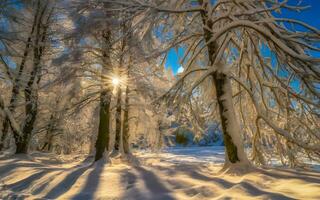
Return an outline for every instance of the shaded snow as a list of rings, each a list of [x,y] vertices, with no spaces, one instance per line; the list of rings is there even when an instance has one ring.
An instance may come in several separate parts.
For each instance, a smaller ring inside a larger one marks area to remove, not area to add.
[[[78,200],[101,199],[135,199],[139,200],[150,199],[168,200],[175,199],[257,199],[320,199],[320,173],[316,172],[285,169],[260,169],[242,176],[221,175],[216,173],[221,169],[224,157],[223,147],[193,147],[189,148],[168,148],[159,153],[153,153],[145,151],[141,151],[134,153],[140,161],[140,167],[117,162],[111,165],[104,160],[92,165],[89,159],[83,160],[85,156],[78,156],[74,158],[70,156],[63,156],[55,158],[53,154],[43,154],[37,153],[30,156],[15,156],[9,159],[0,159],[0,199],[74,199]]]
[[[193,146],[195,147],[176,147],[168,148],[164,149],[161,153],[150,153],[150,152],[146,154],[142,153],[140,153],[140,158],[144,158],[157,157],[166,161],[173,163],[178,163],[182,164],[187,163],[206,163],[223,164],[224,162],[225,157],[224,152],[224,147],[222,146],[213,146],[199,147]]]

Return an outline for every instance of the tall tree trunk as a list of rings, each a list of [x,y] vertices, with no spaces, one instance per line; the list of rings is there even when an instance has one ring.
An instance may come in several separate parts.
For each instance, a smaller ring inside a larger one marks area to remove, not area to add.
[[[116,123],[115,140],[114,149],[116,152],[120,150],[121,131],[121,94],[122,92],[120,86],[119,87],[117,93],[117,98],[116,113],[115,118],[116,116]]]
[[[123,127],[122,126],[122,108],[121,104],[122,94],[121,84],[120,83],[117,89],[117,99],[115,119],[116,121],[115,139],[114,150],[115,152],[119,152],[121,148],[120,149],[121,141],[121,137],[123,136],[121,133]],[[119,61],[119,75],[121,75],[121,70],[123,66],[124,56],[126,45],[127,39],[125,35],[127,30],[126,23],[122,21],[121,25],[123,37],[121,43],[121,48],[120,46],[121,52],[121,53]],[[122,16],[123,13],[122,12],[120,16]],[[122,144],[123,146],[123,142],[122,140]]]
[[[231,164],[240,163],[248,164],[249,162],[245,153],[244,148],[242,142],[241,133],[241,129],[238,121],[235,114],[232,97],[232,92],[231,81],[227,75],[216,71],[212,76],[214,85],[216,92],[216,97],[218,104],[219,108],[219,112],[220,118],[224,141],[225,146],[226,156],[225,167]],[[204,37],[207,45],[209,61],[211,66],[214,67],[216,57],[217,53],[217,48],[216,41],[210,41],[212,34],[207,28],[211,30],[214,28],[212,22],[208,16],[208,12],[206,9],[208,5],[201,0],[198,1],[203,7],[205,11],[201,11],[201,15],[203,24]]]
[[[37,22],[37,31],[35,37],[33,52],[33,69],[30,75],[30,78],[24,91],[26,104],[25,106],[26,118],[24,125],[22,130],[23,136],[16,141],[16,154],[23,153],[28,153],[28,148],[34,127],[34,123],[35,123],[38,112],[38,88],[37,88],[41,78],[41,62],[44,51],[44,45],[46,41],[47,37],[47,26],[51,17],[52,9],[45,22],[43,18],[46,13],[48,5],[48,2],[46,2],[42,9],[41,13]]]
[[[122,134],[123,148],[125,154],[126,154],[130,153],[129,138],[130,134],[129,136],[129,87],[128,85],[126,86],[125,99],[124,117],[123,120],[123,136]]]
[[[111,67],[110,58],[111,38],[111,30],[107,30],[101,35],[104,40],[105,45],[102,60],[103,63],[101,77],[101,85],[100,102],[99,125],[99,127],[97,139],[95,145],[96,152],[95,153],[95,161],[97,161],[101,159],[106,151],[108,151],[109,147],[110,119],[110,109],[111,95],[111,91],[108,89],[104,89],[105,86],[106,88],[104,81],[103,83],[104,78],[103,76],[109,72]]]
[[[109,132],[110,112],[110,100],[111,100],[110,96],[110,92],[109,90],[105,90],[101,92],[100,97],[100,106],[99,125],[98,135],[95,146],[96,148],[95,161],[99,160],[102,158],[105,151],[108,150],[109,140]]]
[[[32,37],[34,33],[37,24],[39,12],[40,12],[40,0],[39,0],[37,4],[37,6],[32,26],[31,31],[29,34],[27,41],[22,58],[21,62],[18,68],[18,72],[17,77],[13,80],[13,84],[10,101],[9,108],[9,112],[13,113],[16,107],[16,102],[20,89],[20,81],[22,74],[23,73],[26,61],[29,54],[30,49],[32,41]],[[8,137],[8,133],[10,125],[9,119],[7,115],[3,122],[2,130],[2,134],[0,144],[0,151],[2,150],[4,146],[2,145],[1,144],[4,144],[4,140]],[[18,136],[13,129],[14,136],[17,140]]]

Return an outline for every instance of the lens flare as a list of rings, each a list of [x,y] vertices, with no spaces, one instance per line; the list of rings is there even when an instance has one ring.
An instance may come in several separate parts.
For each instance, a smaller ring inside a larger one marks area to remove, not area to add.
[[[112,83],[114,86],[118,86],[120,83],[120,79],[117,77],[113,77],[112,79]]]

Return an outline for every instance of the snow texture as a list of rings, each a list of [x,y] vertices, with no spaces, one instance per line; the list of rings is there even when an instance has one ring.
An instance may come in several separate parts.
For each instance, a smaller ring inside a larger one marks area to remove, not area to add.
[[[141,164],[137,166],[130,165],[123,163],[109,164],[105,158],[92,165],[90,157],[84,160],[85,156],[74,157],[70,156],[63,156],[56,158],[51,154],[34,153],[28,157],[20,155],[0,160],[0,199],[74,199],[78,200],[101,199],[157,199],[161,200],[186,199],[300,199],[320,199],[320,172],[285,169],[279,168],[257,169],[249,173],[240,176],[218,173],[224,163],[224,152],[223,147],[168,148],[159,153],[153,153],[145,151],[134,152]]]

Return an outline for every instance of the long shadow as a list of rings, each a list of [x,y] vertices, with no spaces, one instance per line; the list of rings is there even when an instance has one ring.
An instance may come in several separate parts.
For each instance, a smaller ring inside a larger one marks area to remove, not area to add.
[[[90,172],[88,176],[85,184],[82,190],[79,194],[75,195],[72,199],[74,200],[85,199],[85,200],[94,199],[94,195],[98,188],[100,180],[100,175],[102,172],[104,168],[104,165],[100,166],[97,166]]]
[[[33,195],[36,195],[43,191],[55,178],[56,177],[63,173],[63,171],[59,171],[61,172],[54,174],[54,176],[52,176],[47,179],[46,180],[46,181],[37,185],[37,189],[36,187],[32,192]]]
[[[15,164],[11,164],[1,167],[0,168],[0,176],[4,175],[8,175],[11,171],[18,169],[20,167],[30,167],[34,169],[38,168],[42,168],[43,166],[44,165],[33,163],[13,163]]]
[[[311,182],[320,184],[320,172],[318,178],[317,176],[313,177],[310,177],[310,175],[307,175],[299,173],[293,172],[289,172],[286,170],[279,169],[275,169],[273,168],[274,171],[268,171],[263,169],[259,169],[259,171],[263,174],[267,175],[274,178],[281,179],[301,179],[308,182]],[[285,172],[287,174],[282,174],[281,172]],[[275,171],[276,170],[278,171]]]
[[[320,172],[315,170],[300,171],[305,169],[283,168],[270,168],[272,169],[276,169],[277,171],[281,171],[286,173],[298,175],[303,176],[313,177],[318,178],[320,179]],[[269,169],[267,168],[261,168],[267,170]]]
[[[60,171],[60,172],[51,177],[46,180],[46,182],[39,184],[37,188],[33,191],[32,192],[33,195],[39,194],[42,191],[54,180],[56,176],[61,175],[59,174],[63,173],[63,170],[70,170],[70,168],[64,168],[60,169],[60,167],[58,171]],[[83,165],[90,165],[91,162],[92,164],[92,158],[89,156],[82,161],[77,164],[74,168],[83,167]],[[53,170],[57,170],[55,169],[53,168]],[[51,167],[50,169],[52,169]]]
[[[55,179],[56,176],[60,174],[65,170],[70,170],[70,168],[53,168],[42,163],[34,162],[26,158],[22,157],[23,158],[16,158],[12,159],[5,165],[0,167],[0,177],[4,178],[4,177],[8,176],[11,172],[23,167],[23,168],[27,167],[34,169],[39,169],[35,173],[14,183],[6,185],[6,187],[13,191],[18,192],[22,191],[29,188],[36,181],[40,179],[45,175],[50,172],[54,171],[61,172],[54,175],[47,180],[36,187],[32,194],[37,194],[44,190],[43,189],[47,187],[51,181]],[[56,198],[62,194],[69,190],[76,181],[89,167],[84,167],[90,165],[91,157],[87,157],[76,166],[72,168],[76,169],[66,176],[59,184],[46,194],[46,197],[51,198]],[[91,176],[92,181],[94,176]]]
[[[14,171],[20,168],[21,167],[29,167],[36,171],[32,175],[17,181],[17,182],[9,184],[5,184],[6,186],[7,187],[13,191],[18,192],[29,188],[31,184],[37,180],[38,180],[48,173],[54,171],[61,172],[66,169],[64,168],[54,168],[44,167],[41,165],[34,163],[14,163],[16,164],[12,164],[9,166],[1,167],[0,170],[0,179],[6,177],[10,175],[12,171]]]
[[[55,199],[57,198],[69,190],[81,175],[91,167],[89,166],[83,166],[85,167],[81,167],[68,174],[60,183],[48,192],[44,198]]]
[[[208,177],[208,176],[198,172],[201,170],[197,168],[199,167],[193,166],[193,169],[189,167],[181,166],[171,166],[170,169],[169,169],[165,167],[157,166],[158,169],[162,171],[167,171],[168,174],[172,177],[174,177],[175,174],[181,172],[184,174],[185,174],[194,179],[201,180],[201,181],[214,182],[218,184],[222,187],[226,189],[227,189],[233,186],[234,184],[230,182],[220,178],[216,177]]]
[[[240,182],[239,185],[241,185],[250,195],[255,196],[267,195],[268,199],[281,200],[293,200],[295,199],[285,196],[285,195],[274,192],[270,192],[263,190],[260,189],[248,182],[244,181],[242,182]]]
[[[137,181],[137,176],[133,173],[129,171],[125,174],[126,175],[125,178],[125,181],[123,176],[122,178],[122,182],[127,182],[127,187],[126,189],[128,190],[134,187],[134,186]]]
[[[137,181],[137,176],[133,173],[129,171],[128,171],[124,173],[123,173],[121,177],[121,182],[123,183],[127,183],[126,189],[127,193],[122,196],[121,199],[147,199],[148,197],[141,193],[135,186],[135,185]],[[134,193],[134,197],[133,195]]]
[[[47,173],[49,172],[47,171],[42,171],[35,173],[28,177],[17,182],[7,185],[6,186],[10,189],[14,191],[20,191],[26,189],[31,186],[33,182],[39,179]]]
[[[206,175],[201,174],[203,173],[199,173],[196,167],[194,169],[186,168],[182,168],[179,166],[175,166],[177,167],[173,167],[169,170],[172,171],[169,173],[173,174],[175,172],[181,172],[181,171],[185,174],[194,179],[195,179],[207,182],[212,182],[216,183],[220,186],[226,189],[227,189],[233,186],[235,184],[224,179],[216,177],[209,177]]]
[[[140,173],[142,178],[145,183],[145,185],[147,188],[154,196],[155,197],[151,199],[159,199],[174,200],[175,198],[170,195],[171,191],[164,186],[160,181],[158,177],[152,172],[147,170],[142,167],[135,167],[136,170]]]
[[[268,168],[263,168],[259,169],[263,171],[269,171],[271,169],[276,172],[280,173],[283,172],[287,174],[289,176],[293,175],[296,176],[303,176],[300,178],[304,178],[306,176],[312,178],[320,179],[320,172],[318,171],[309,170],[305,171],[300,171],[299,169],[289,168],[284,168],[270,167]]]
[[[207,166],[200,164],[199,165],[189,164],[185,163],[187,164],[180,165],[182,164],[176,164],[169,166],[171,167],[157,166],[153,166],[151,167],[156,168],[160,170],[170,176],[175,175],[179,173],[187,173],[191,171],[201,171],[207,167]]]
[[[193,170],[188,169],[190,168],[182,168],[179,166],[171,166],[171,168],[170,169],[166,168],[161,169],[161,167],[160,166],[160,170],[170,170],[169,173],[173,175],[174,173],[182,170],[184,174],[185,174],[194,179],[200,180],[217,184],[221,187],[225,189],[228,189],[238,185],[240,185],[250,194],[254,196],[267,195],[268,195],[268,198],[275,199],[292,200],[292,198],[285,196],[285,195],[274,192],[270,192],[263,190],[260,189],[250,183],[246,181],[243,181],[239,183],[233,183],[226,180],[222,178],[216,177],[209,177],[198,172],[196,168]]]

